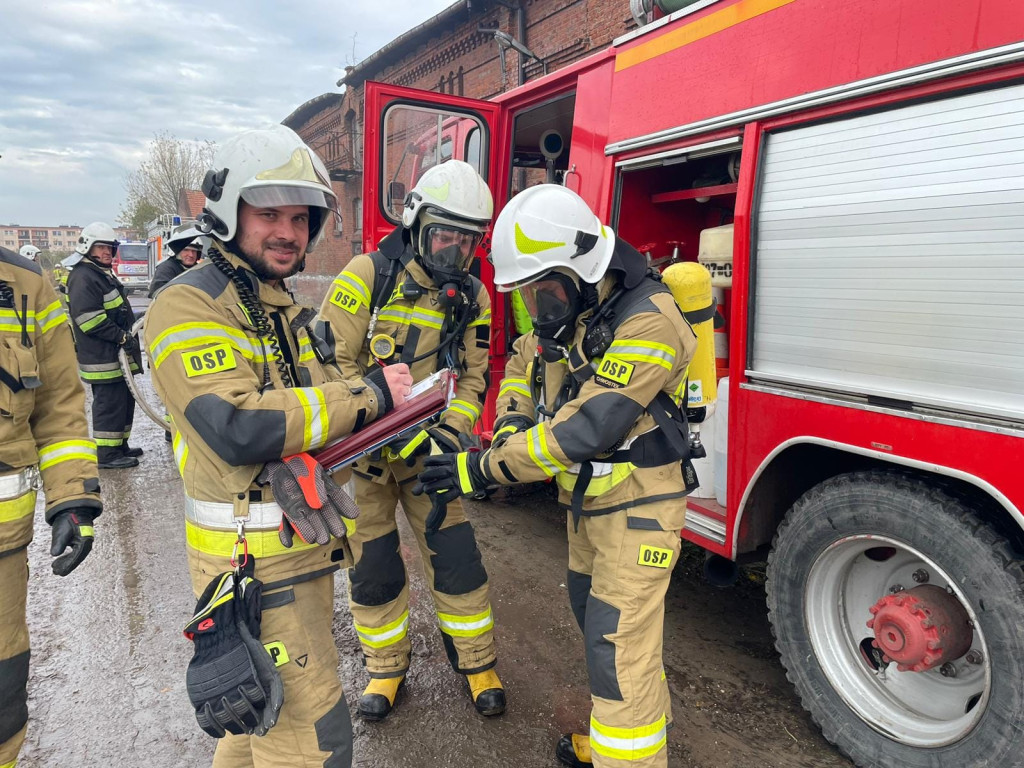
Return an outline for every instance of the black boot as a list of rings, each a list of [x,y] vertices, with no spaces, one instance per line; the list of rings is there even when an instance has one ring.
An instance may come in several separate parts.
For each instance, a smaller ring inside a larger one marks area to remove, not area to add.
[[[126,443],[124,454],[125,456],[137,458],[143,455],[144,451],[142,448],[134,447],[129,447]]]
[[[135,467],[139,465],[138,459],[132,456],[128,456],[122,451],[109,448],[105,450],[101,448],[97,452],[98,464],[98,468],[103,469],[118,469]]]
[[[569,733],[562,736],[556,746],[556,758],[564,765],[574,768],[592,768],[593,764],[589,741],[589,737],[585,735]]]

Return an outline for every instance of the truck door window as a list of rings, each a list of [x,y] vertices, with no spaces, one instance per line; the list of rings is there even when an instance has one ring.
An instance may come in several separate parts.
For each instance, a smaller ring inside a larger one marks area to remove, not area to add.
[[[428,168],[454,158],[467,161],[486,178],[483,166],[483,121],[475,116],[434,108],[398,104],[386,111],[383,120],[382,153],[382,210],[395,224],[400,218],[405,196]]]

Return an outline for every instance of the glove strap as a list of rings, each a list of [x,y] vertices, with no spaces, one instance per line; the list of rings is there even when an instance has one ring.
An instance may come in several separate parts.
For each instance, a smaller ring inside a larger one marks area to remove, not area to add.
[[[456,463],[457,469],[457,478],[460,489],[464,495],[472,495],[476,490],[472,482],[472,478],[468,463],[469,457],[469,453],[464,452],[458,454]]]
[[[425,441],[430,439],[429,433],[425,430],[420,430],[420,432],[410,439],[405,446],[400,449],[397,456],[402,459],[406,459]]]

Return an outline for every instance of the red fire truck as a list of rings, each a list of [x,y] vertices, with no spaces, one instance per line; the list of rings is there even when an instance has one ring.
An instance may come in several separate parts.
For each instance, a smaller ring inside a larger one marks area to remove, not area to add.
[[[486,102],[372,83],[366,85],[364,244],[368,251],[397,224],[404,192],[401,170],[458,157],[472,161],[489,181],[499,209],[517,190],[553,178],[579,192],[620,236],[647,251],[652,262],[701,259],[713,267],[729,342],[718,351],[721,395],[714,418],[719,497],[689,498],[683,536],[721,558],[768,557],[768,611],[782,661],[805,706],[830,740],[862,767],[1023,766],[1019,734],[1024,714],[1024,336],[1024,6],[1017,0],[701,0],[617,39],[609,49]],[[499,382],[514,329],[504,296],[495,294],[492,382]],[[410,165],[409,151],[431,154]]]

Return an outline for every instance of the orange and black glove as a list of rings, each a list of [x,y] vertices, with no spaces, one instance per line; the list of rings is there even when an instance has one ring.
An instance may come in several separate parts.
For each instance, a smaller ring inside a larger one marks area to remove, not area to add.
[[[291,548],[294,533],[305,543],[327,544],[332,536],[345,539],[351,524],[344,521],[357,519],[359,511],[353,500],[330,477],[320,464],[306,452],[268,463],[257,479],[261,483],[270,483],[275,499],[284,512],[279,533],[282,545]]]

